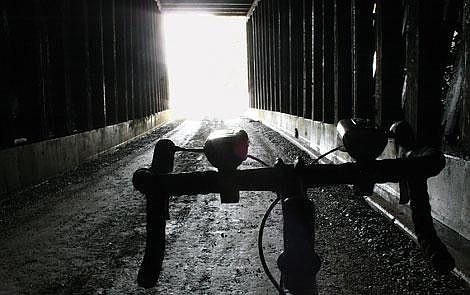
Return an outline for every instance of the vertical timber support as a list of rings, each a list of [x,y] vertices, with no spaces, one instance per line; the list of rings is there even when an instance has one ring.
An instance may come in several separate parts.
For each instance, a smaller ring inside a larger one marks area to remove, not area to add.
[[[443,59],[446,48],[447,49],[443,19],[443,1],[435,0],[426,1],[420,0],[408,2],[407,20],[406,49],[406,62],[407,74],[404,107],[404,111],[405,119],[411,124],[417,137],[418,143],[421,145],[439,146],[441,142],[440,125],[441,109],[442,109],[440,100],[443,69]]]
[[[279,0],[271,0],[272,8],[271,16],[272,22],[272,37],[273,41],[272,45],[273,51],[273,86],[274,98],[273,96],[274,102],[274,107],[273,111],[279,112],[281,108],[280,106],[281,102],[280,95],[280,67],[279,65],[280,61],[279,54],[280,50],[279,41],[280,43],[279,34]]]
[[[87,0],[70,1],[71,9],[71,34],[75,37],[70,39],[70,56],[73,61],[70,65],[71,89],[71,96],[73,108],[76,113],[76,131],[85,131],[93,129],[92,108],[92,98],[90,74],[90,56],[89,49],[88,26],[88,7]]]
[[[127,23],[126,10],[124,0],[116,0],[115,6],[116,14],[116,67],[117,79],[116,81],[117,85],[116,89],[117,109],[117,118],[118,122],[123,122],[129,119],[127,96],[128,94],[126,74],[127,76],[127,65],[126,61],[127,57],[127,35],[126,33],[128,21]]]
[[[92,110],[93,128],[100,128],[106,126],[106,93],[104,77],[104,63],[103,40],[103,0],[88,0],[88,24],[89,22],[88,30],[90,57],[90,76],[92,95]]]
[[[351,51],[351,37],[350,33],[351,25],[351,0],[334,0],[334,40],[335,44],[334,49],[334,104],[335,108],[334,113],[334,123],[337,123],[339,120],[351,117],[352,101],[352,69],[351,64],[352,60]]]
[[[300,57],[298,51],[299,39],[301,32],[298,31],[299,24],[300,22],[298,12],[299,0],[289,0],[289,34],[290,38],[289,42],[290,50],[290,89],[291,109],[290,114],[295,116],[299,116],[299,107],[302,103],[302,99],[298,96],[299,92],[299,69],[299,61]]]
[[[264,30],[263,7],[264,1],[259,1],[257,8],[258,31],[258,35],[259,65],[259,95],[260,93],[259,100],[260,98],[259,105],[260,109],[266,110],[265,105],[266,90],[265,86],[266,78],[265,80],[266,74],[264,58],[265,56]]]
[[[246,25],[247,47],[247,60],[248,78],[248,82],[249,102],[249,106],[250,108],[254,108],[254,104],[253,81],[253,66],[254,62],[253,57],[253,37],[252,39],[253,33],[253,17],[250,17],[247,21]]]
[[[259,24],[260,40],[259,38],[260,46],[260,69],[261,105],[261,109],[265,110],[267,109],[266,104],[267,95],[266,78],[267,71],[266,70],[266,43],[265,26],[265,22],[264,24],[265,18],[264,7],[266,3],[265,1],[258,2],[259,14],[258,13],[259,20]]]
[[[268,15],[269,7],[269,1],[264,0],[260,2],[262,9],[262,21],[263,27],[262,31],[263,37],[263,52],[264,74],[264,87],[265,91],[264,100],[264,110],[270,110],[271,99],[271,93],[270,80],[271,82],[270,72],[269,51],[270,53],[269,40],[269,19]]]
[[[34,41],[33,40],[34,48],[27,48],[27,54],[30,55],[31,60],[30,64],[34,65],[31,78],[29,88],[22,98],[25,100],[21,102],[24,112],[21,122],[22,127],[25,132],[28,141],[37,141],[43,138],[48,138],[53,135],[51,131],[51,108],[50,101],[47,100],[49,94],[48,89],[50,79],[49,62],[50,53],[49,40],[47,33],[46,14],[45,9],[42,5],[41,1],[37,0],[30,7],[32,15],[31,18],[32,22]],[[23,69],[28,68],[28,62],[26,61]],[[36,122],[32,127],[30,122]],[[26,38],[24,35],[19,38]],[[19,73],[18,80],[22,73]]]
[[[280,72],[281,110],[282,113],[290,114],[291,112],[290,78],[291,73],[290,70],[291,59],[290,50],[289,17],[289,13],[290,7],[289,1],[281,0],[279,1],[280,7],[279,15],[280,19],[280,54],[280,67],[279,74]]]
[[[303,117],[308,119],[312,119],[312,107],[313,103],[312,90],[312,27],[312,0],[303,0],[303,23],[302,21],[303,29],[303,70],[303,113]]]
[[[402,119],[401,100],[402,88],[404,76],[404,42],[402,33],[403,21],[403,6],[386,0],[376,0],[376,15],[375,19],[376,33],[376,52],[375,91],[376,124],[385,128],[394,122]]]
[[[301,117],[303,114],[304,100],[303,93],[304,95],[303,86],[303,77],[304,67],[303,58],[304,54],[303,49],[303,19],[304,21],[303,12],[303,0],[291,1],[291,39],[292,53],[291,51],[292,59],[292,91],[294,107],[294,115]]]
[[[150,27],[148,21],[149,0],[143,0],[142,3],[142,44],[143,66],[142,72],[143,76],[143,101],[144,109],[143,113],[145,117],[151,114],[151,103],[150,98],[151,100],[150,85],[150,77],[149,67],[151,63],[150,58],[149,49],[150,49],[148,41],[149,39],[149,29]]]
[[[155,44],[156,46],[156,67],[157,99],[157,110],[160,111],[165,109],[165,103],[164,84],[161,78],[162,68],[161,56],[162,52],[161,48],[162,46],[161,38],[160,34],[161,28],[160,20],[160,16],[157,12],[155,16],[156,36]],[[158,4],[156,9],[158,10]]]
[[[335,110],[334,99],[334,2],[330,0],[323,0],[323,42],[323,71],[322,75],[323,81],[323,122],[328,123],[334,123],[334,114]]]
[[[271,0],[265,0],[264,12],[265,34],[266,59],[266,66],[267,64],[266,71],[267,77],[266,81],[267,85],[267,110],[272,111],[273,109],[274,98],[273,93],[273,69],[272,54],[273,46],[272,48],[271,19]]]
[[[7,147],[12,144],[14,139],[12,122],[13,116],[12,112],[11,83],[11,74],[12,68],[11,61],[8,57],[12,50],[10,43],[11,41],[10,28],[8,16],[8,9],[6,1],[2,1],[0,4],[0,43],[6,45],[0,47],[0,69],[5,69],[0,72],[0,122],[3,122],[0,125],[0,148]]]
[[[464,57],[465,73],[465,77],[463,97],[463,106],[462,129],[462,144],[466,147],[470,147],[470,0],[464,0],[463,17],[463,26],[462,30],[463,41],[465,53]]]
[[[136,118],[141,118],[144,116],[143,97],[143,89],[142,70],[143,66],[142,45],[143,34],[142,25],[142,1],[133,1],[131,2],[134,6],[133,12],[134,14],[133,20],[135,24],[133,27],[134,55],[134,64],[135,62],[133,77],[135,89],[135,106],[134,104]]]
[[[130,1],[125,1],[125,8],[127,21],[126,30],[126,45],[127,51],[126,58],[127,70],[126,74],[127,84],[127,91],[128,115],[129,119],[136,119],[135,96],[134,73],[135,57],[134,50],[134,32],[135,22],[134,11],[134,7]]]
[[[262,28],[262,53],[263,59],[262,57],[263,65],[263,110],[270,110],[270,87],[269,54],[269,42],[268,37],[269,39],[268,28],[268,1],[260,1],[261,16]]]
[[[49,9],[46,10],[45,21],[46,37],[48,41],[47,50],[48,53],[45,64],[46,68],[45,72],[47,76],[46,83],[46,99],[50,107],[49,121],[50,125],[49,135],[62,136],[69,134],[72,131],[73,125],[71,99],[69,67],[70,61],[70,45],[69,47],[70,36],[65,32],[69,29],[70,17],[70,0],[66,1],[51,1]]]
[[[373,0],[351,0],[352,10],[352,24],[351,28],[352,42],[352,60],[353,72],[352,76],[353,82],[352,86],[353,108],[353,116],[357,117],[370,118],[374,118],[373,109],[373,75],[372,71],[374,42],[373,37]]]
[[[156,111],[158,112],[162,110],[163,110],[162,104],[161,83],[159,79],[159,73],[160,67],[159,63],[160,57],[160,50],[159,52],[160,42],[158,37],[159,35],[159,31],[160,29],[158,21],[159,19],[159,15],[158,11],[159,11],[158,3],[154,3],[154,10],[153,25],[155,29],[154,32],[155,36],[154,43],[155,50],[154,48],[155,58],[155,75],[156,107]]]
[[[106,93],[104,77],[104,63],[103,40],[103,0],[88,0],[88,21],[89,23],[88,30],[90,57],[90,76],[92,95],[92,110],[93,128],[100,128],[106,126]]]
[[[153,113],[159,112],[158,105],[158,88],[157,67],[158,69],[157,58],[158,54],[157,50],[156,41],[157,31],[155,19],[157,16],[158,7],[156,1],[151,1],[151,10],[149,11],[150,15],[151,31],[151,37],[150,41],[151,45],[152,65],[152,75],[151,77],[153,101]]]
[[[261,96],[260,73],[261,75],[260,66],[260,49],[259,26],[259,11],[257,8],[252,15],[253,20],[253,24],[254,56],[254,88],[255,88],[254,92],[255,96],[254,107],[260,109],[261,107]]]
[[[116,59],[116,11],[115,0],[105,0],[103,3],[103,40],[104,62],[104,87],[106,91],[106,113],[107,125],[112,124],[116,124],[118,121],[118,102],[116,85],[117,87],[117,79],[116,74],[117,70]]]
[[[268,15],[267,13],[268,21],[269,44],[269,48],[270,80],[270,91],[271,95],[270,100],[270,110],[275,111],[277,107],[276,105],[277,99],[277,95],[275,77],[276,71],[275,48],[276,50],[274,35],[274,28],[275,30],[274,21],[274,4],[275,0],[269,0],[268,3]]]
[[[313,64],[312,68],[313,94],[313,119],[316,121],[323,121],[323,51],[323,0],[313,0],[313,6],[312,10],[313,18],[313,27],[312,54],[312,60]]]

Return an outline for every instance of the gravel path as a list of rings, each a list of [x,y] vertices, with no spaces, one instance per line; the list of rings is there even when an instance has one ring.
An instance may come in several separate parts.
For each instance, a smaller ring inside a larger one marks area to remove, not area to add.
[[[259,223],[264,212],[275,196],[270,193],[242,192],[240,204],[222,206],[216,194],[171,198],[171,218],[167,226],[167,248],[163,271],[157,288],[144,290],[136,286],[135,279],[143,252],[145,237],[145,198],[131,187],[130,179],[134,170],[151,163],[154,142],[160,138],[168,138],[185,147],[200,147],[211,130],[223,128],[243,128],[248,132],[250,139],[250,153],[272,164],[277,156],[290,163],[298,155],[308,158],[306,154],[273,131],[254,121],[238,119],[230,121],[187,121],[170,123],[142,138],[84,164],[73,171],[54,178],[42,184],[6,198],[1,204],[0,253],[0,294],[260,294],[275,294],[274,290],[263,273],[257,254],[256,243]],[[369,208],[362,198],[354,197],[347,185],[312,189],[308,196],[315,202],[317,214],[317,250],[322,258],[323,265],[318,275],[319,294],[470,294],[454,276],[437,276],[414,242],[387,220]],[[275,261],[282,248],[282,225],[280,208],[276,208],[267,223],[264,245],[268,263],[276,276]],[[181,154],[176,159],[175,171],[197,171],[211,168],[205,158],[196,154]],[[258,167],[257,163],[247,161],[242,168]]]

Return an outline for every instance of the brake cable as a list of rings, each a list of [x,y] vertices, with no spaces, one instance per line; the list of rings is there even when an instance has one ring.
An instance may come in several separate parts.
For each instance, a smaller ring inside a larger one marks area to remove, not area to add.
[[[258,247],[259,257],[264,271],[273,285],[278,291],[281,294],[285,294],[281,289],[280,285],[275,279],[268,267],[264,256],[263,245],[263,236],[265,224],[270,214],[273,209],[281,199],[281,196],[278,194],[276,199],[271,203],[264,215],[261,222],[258,234]],[[256,161],[267,167],[271,167],[267,163],[256,157],[251,155],[247,155],[247,157]]]
[[[258,162],[267,167],[270,167],[270,165],[269,165],[260,159],[252,155],[247,155],[247,158],[249,158]]]
[[[263,245],[263,234],[266,221],[270,214],[273,209],[281,199],[281,195],[280,197],[279,193],[277,197],[270,205],[265,213],[261,222],[258,237],[258,247],[259,257],[264,271],[267,276],[274,286],[278,291],[280,294],[284,294],[284,293],[281,289],[280,285],[275,279],[270,271],[268,267],[264,256]]]
[[[321,155],[315,159],[314,158],[313,163],[318,163],[321,159],[330,154],[334,152],[343,148],[344,146],[345,145],[341,145],[339,146],[338,146]]]

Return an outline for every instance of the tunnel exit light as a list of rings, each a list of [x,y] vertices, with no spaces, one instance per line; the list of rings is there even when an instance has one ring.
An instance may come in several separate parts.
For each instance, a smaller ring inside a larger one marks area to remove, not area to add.
[[[165,14],[164,19],[166,47],[166,55],[169,75],[170,89],[170,104],[173,114],[177,117],[183,117],[193,119],[201,119],[205,117],[220,119],[235,117],[244,113],[248,107],[248,102],[246,46],[246,17],[223,17],[210,15],[178,14]]]

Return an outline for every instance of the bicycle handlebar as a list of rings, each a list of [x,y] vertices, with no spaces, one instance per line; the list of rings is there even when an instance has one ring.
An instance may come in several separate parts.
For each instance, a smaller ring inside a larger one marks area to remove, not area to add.
[[[410,154],[410,158],[377,160],[364,163],[322,164],[313,164],[308,166],[296,165],[282,165],[282,167],[262,168],[219,172],[215,171],[189,172],[174,174],[163,174],[153,173],[150,169],[142,168],[136,171],[133,178],[134,187],[143,193],[157,192],[176,196],[188,194],[204,194],[221,192],[229,184],[234,190],[243,191],[281,191],[289,180],[298,177],[306,188],[324,185],[335,184],[377,183],[396,182],[419,177],[423,179],[437,175],[445,165],[445,159],[440,151],[433,149],[425,149]]]
[[[430,148],[425,148],[408,153],[405,158],[378,160],[354,163],[332,164],[314,164],[307,166],[298,163],[294,165],[285,165],[281,162],[277,163],[275,167],[217,172],[209,171],[171,174],[172,167],[164,161],[163,168],[159,167],[154,158],[151,169],[142,168],[134,172],[133,183],[136,188],[147,196],[147,245],[144,258],[138,276],[138,285],[148,288],[155,286],[160,272],[164,255],[165,239],[165,220],[167,215],[168,197],[174,195],[220,193],[230,191],[283,191],[287,187],[298,186],[300,182],[304,188],[333,184],[370,184],[401,181],[407,183],[408,191],[411,200],[412,218],[419,243],[429,257],[435,269],[441,273],[448,273],[454,268],[455,262],[437,235],[433,225],[427,189],[427,178],[437,175],[445,165],[445,159],[442,153],[438,150]],[[165,149],[172,148],[168,142],[164,142]]]

